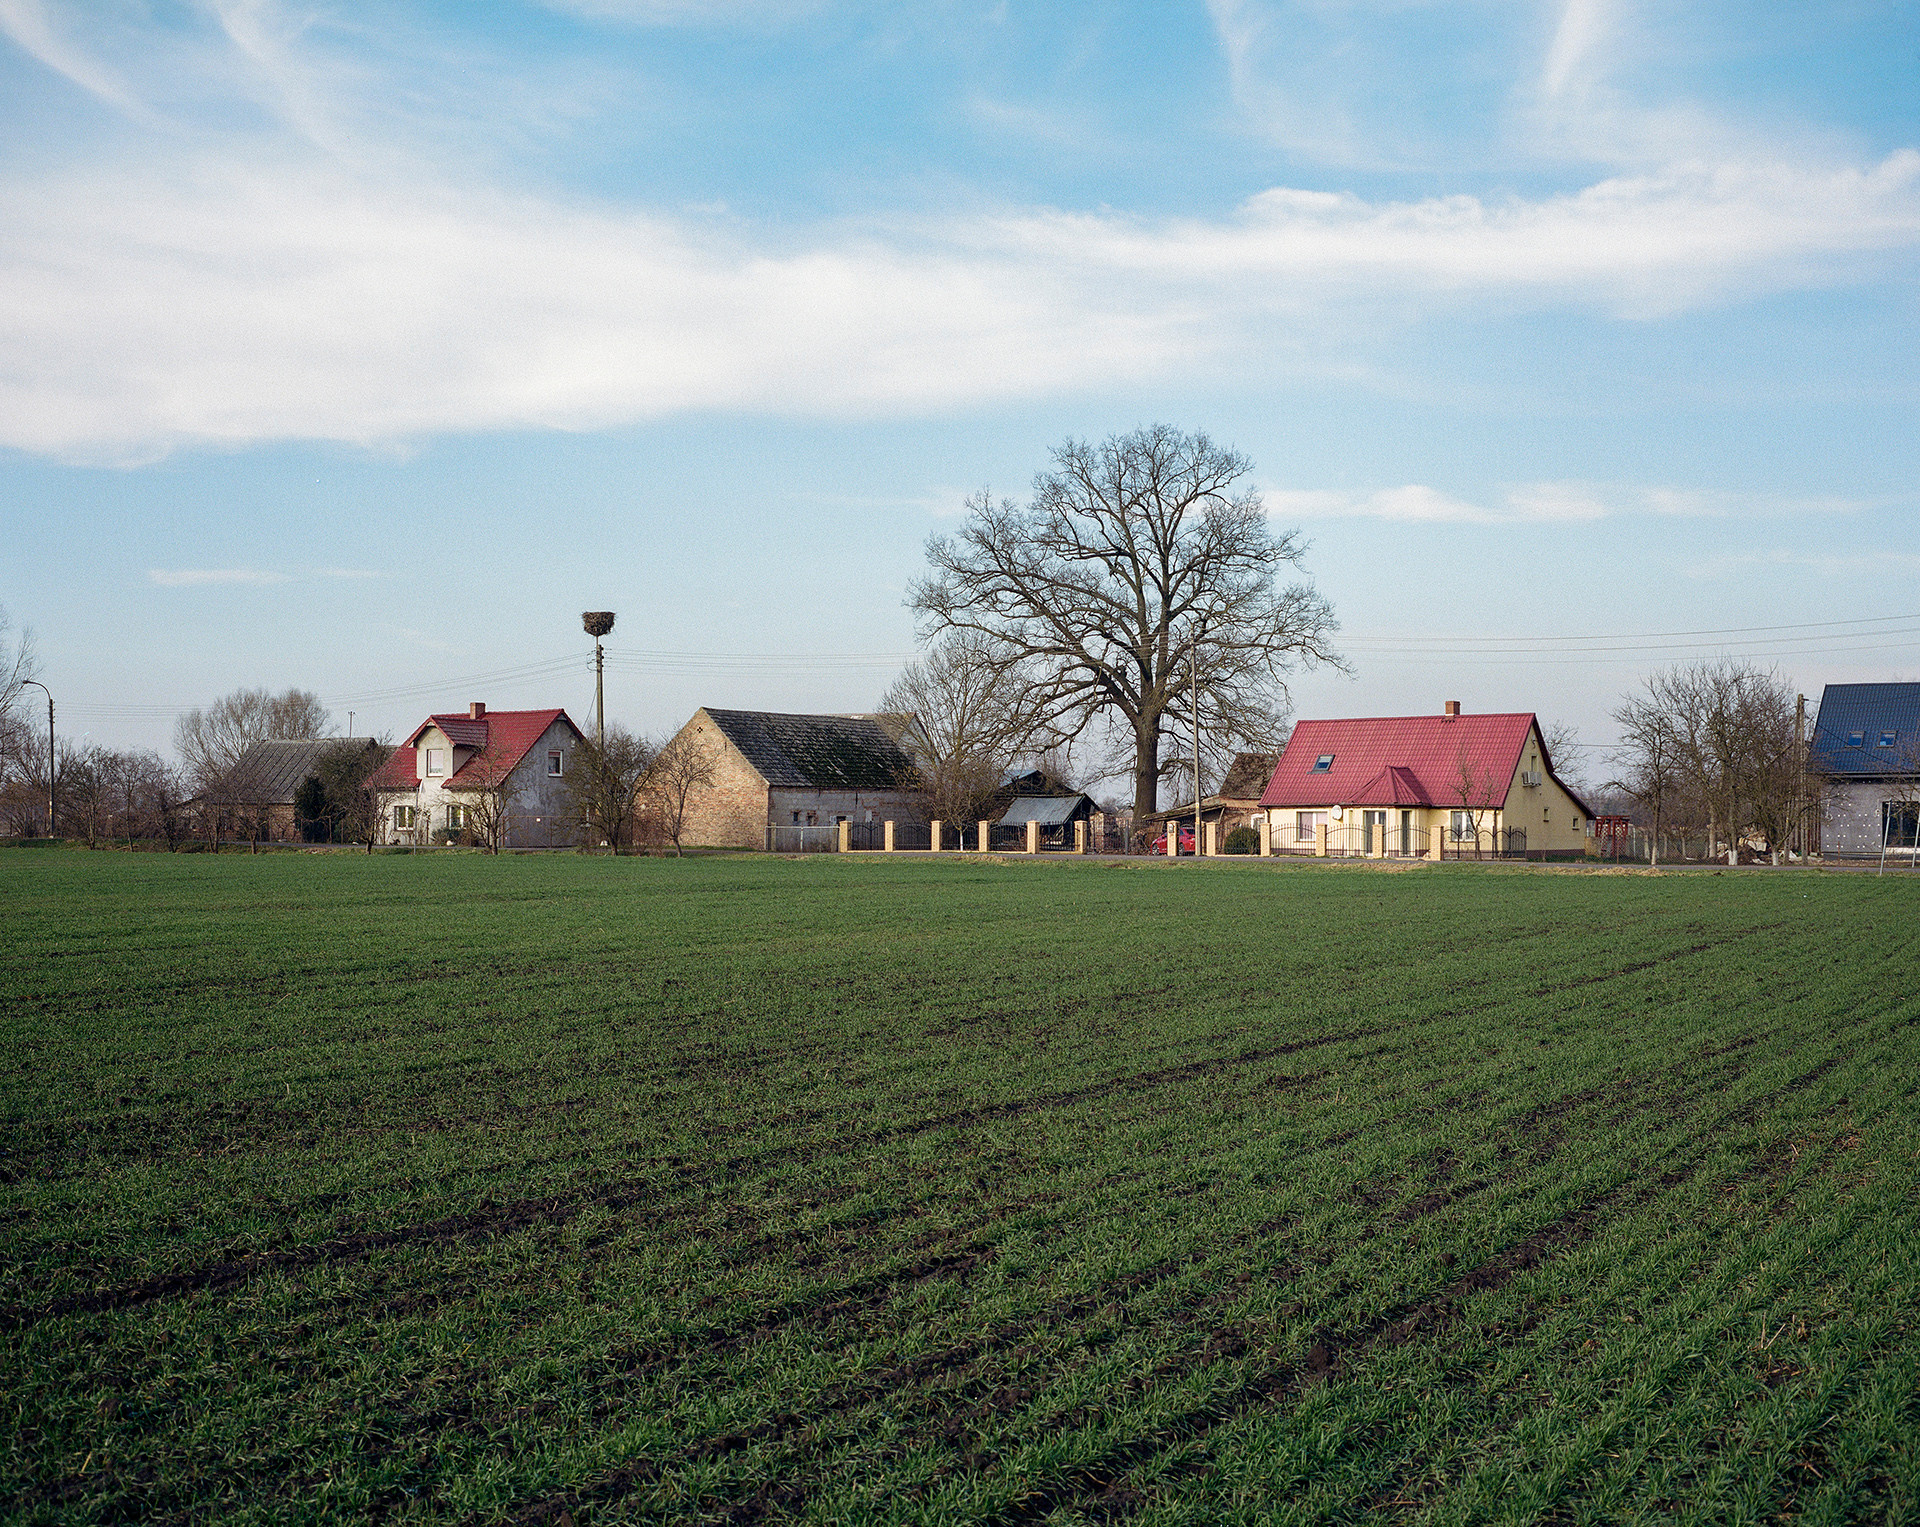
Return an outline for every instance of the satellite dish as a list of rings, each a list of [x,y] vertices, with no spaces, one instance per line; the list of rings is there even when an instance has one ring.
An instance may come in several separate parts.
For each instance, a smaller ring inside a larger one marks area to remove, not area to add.
[[[1329,815],[1332,821],[1341,821],[1344,813],[1344,808],[1338,804],[1331,807]]]

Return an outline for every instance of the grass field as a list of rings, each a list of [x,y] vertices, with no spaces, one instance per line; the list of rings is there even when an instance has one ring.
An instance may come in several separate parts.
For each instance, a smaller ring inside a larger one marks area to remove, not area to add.
[[[1,852],[0,1320],[11,1431],[0,1511],[14,1521],[291,1520],[853,1522],[1912,1521],[1920,1516],[1920,889],[1904,880],[1772,872],[1613,875],[1444,865],[1395,874],[1314,866],[327,856],[203,857]]]

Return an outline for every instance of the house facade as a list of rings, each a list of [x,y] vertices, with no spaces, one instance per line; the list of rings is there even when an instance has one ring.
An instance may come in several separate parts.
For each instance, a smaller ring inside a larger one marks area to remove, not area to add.
[[[886,820],[923,825],[928,819],[914,768],[897,739],[897,730],[871,715],[814,715],[702,708],[694,713],[678,735],[709,758],[713,780],[691,791],[681,834],[685,843],[705,846],[786,850],[818,846],[811,840],[832,832],[842,819],[864,825]]]
[[[1819,846],[1824,857],[1878,857],[1883,849],[1909,859],[1914,855],[1920,827],[1920,682],[1826,685],[1823,691],[1808,748],[1808,773],[1819,781],[1826,802]]]
[[[1533,713],[1467,715],[1451,700],[1440,715],[1299,721],[1260,800],[1273,852],[1355,854],[1375,857],[1428,858],[1439,845],[1447,856],[1524,855],[1531,858],[1584,856],[1591,840],[1592,812],[1556,774]]]
[[[377,776],[387,842],[478,841],[498,848],[543,848],[567,846],[578,841],[581,828],[566,785],[575,747],[584,737],[563,709],[492,711],[482,702],[472,702],[465,713],[433,714],[396,750]]]

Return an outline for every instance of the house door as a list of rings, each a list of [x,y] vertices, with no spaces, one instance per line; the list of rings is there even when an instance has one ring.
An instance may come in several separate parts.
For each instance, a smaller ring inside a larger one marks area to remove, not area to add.
[[[1412,855],[1412,810],[1404,809],[1400,812],[1399,835],[1399,853],[1403,858]]]
[[[1387,813],[1383,810],[1368,810],[1363,813],[1363,853],[1370,856],[1376,852],[1376,843],[1380,851],[1384,851],[1386,844],[1386,833]]]

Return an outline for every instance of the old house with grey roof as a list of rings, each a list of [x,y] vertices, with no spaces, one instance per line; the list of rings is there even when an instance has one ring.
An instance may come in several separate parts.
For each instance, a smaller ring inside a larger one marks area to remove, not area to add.
[[[374,739],[319,738],[262,740],[251,744],[214,787],[185,804],[194,814],[216,813],[220,832],[265,841],[295,841],[304,836],[296,809],[296,796],[305,781],[321,776],[321,759],[334,749],[359,748],[367,750],[371,766],[383,760],[387,750]]]
[[[914,767],[899,743],[900,727],[872,715],[818,715],[700,708],[679,733],[710,756],[713,782],[696,788],[689,801],[682,838],[689,844],[783,851],[822,846],[839,822],[924,824],[928,817]]]

